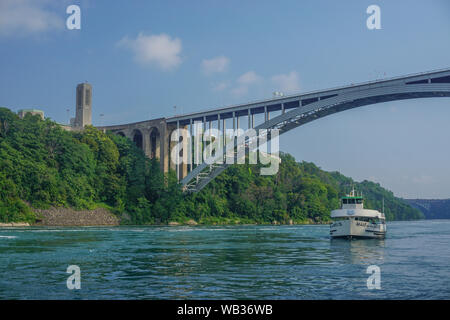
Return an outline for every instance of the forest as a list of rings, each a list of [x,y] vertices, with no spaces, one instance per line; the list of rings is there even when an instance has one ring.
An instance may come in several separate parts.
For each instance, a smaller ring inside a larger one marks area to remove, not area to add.
[[[6,108],[0,108],[0,222],[35,222],[36,216],[33,209],[44,209],[52,207],[67,207],[86,210],[104,207],[120,217],[123,224],[166,224],[170,222],[185,223],[191,219],[201,224],[271,224],[326,223],[330,221],[330,211],[339,207],[340,197],[349,192],[352,186],[365,197],[365,207],[380,210],[384,198],[387,220],[403,220],[424,219],[423,213],[412,207],[378,184],[368,181],[357,182],[337,172],[326,172],[312,163],[298,162],[289,154],[281,154],[280,168],[277,174],[272,176],[259,175],[260,165],[232,165],[199,193],[183,194],[174,172],[161,173],[158,160],[149,158],[128,139],[109,132],[105,133],[91,126],[80,132],[67,131],[50,119],[43,120],[38,116],[27,115],[22,119]]]

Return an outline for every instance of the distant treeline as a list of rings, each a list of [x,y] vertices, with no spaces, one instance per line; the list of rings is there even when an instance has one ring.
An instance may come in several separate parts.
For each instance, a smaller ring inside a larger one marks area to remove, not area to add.
[[[417,208],[425,215],[426,219],[450,219],[450,199],[405,199],[405,201],[413,207]]]
[[[339,198],[349,191],[352,185],[364,194],[367,208],[381,209],[384,197],[387,219],[393,220],[423,219],[423,214],[377,184],[367,181],[358,183],[336,172],[326,172],[311,163],[297,163],[293,157],[282,153],[279,173],[273,176],[260,176],[260,165],[235,165],[230,167],[199,193],[187,195],[182,193],[174,172],[161,173],[158,161],[148,159],[129,139],[110,133],[104,133],[92,127],[86,127],[83,132],[71,132],[64,130],[50,119],[42,120],[37,116],[27,115],[22,119],[6,108],[0,108],[0,222],[35,221],[36,217],[32,208],[67,207],[82,209],[107,208],[121,217],[124,223],[137,224],[163,224],[173,221],[182,223],[192,219],[200,223],[319,223],[329,221],[330,211],[339,207]]]

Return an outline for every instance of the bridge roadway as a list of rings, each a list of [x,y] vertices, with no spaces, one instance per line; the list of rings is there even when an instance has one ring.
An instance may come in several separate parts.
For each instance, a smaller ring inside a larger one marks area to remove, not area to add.
[[[245,130],[249,128],[262,129],[279,129],[281,134],[309,122],[331,114],[362,106],[398,100],[434,97],[450,97],[450,69],[444,69],[344,86],[330,89],[280,97],[220,108],[179,115],[173,117],[156,119],[127,124],[99,127],[101,129],[111,131],[129,138],[142,148],[147,156],[160,158],[161,170],[167,172],[169,167],[175,170],[185,190],[191,192],[199,191],[226,168],[227,164],[208,165],[203,158],[200,164],[185,164],[175,165],[170,159],[170,151],[176,143],[170,141],[171,133],[178,128],[185,128],[194,136],[196,132],[195,127],[201,125],[204,131],[212,127],[222,131],[228,128],[241,128]],[[191,141],[181,138],[186,147]],[[216,155],[214,161],[224,156]],[[242,124],[241,119],[247,120]]]

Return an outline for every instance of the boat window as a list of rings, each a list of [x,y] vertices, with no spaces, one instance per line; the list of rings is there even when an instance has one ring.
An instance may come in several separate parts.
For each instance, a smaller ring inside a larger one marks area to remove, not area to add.
[[[349,199],[349,204],[355,204],[355,199]]]
[[[348,204],[348,199],[343,199],[343,204]]]
[[[364,200],[360,199],[355,200],[357,201],[357,204],[361,204],[364,202],[362,201]]]

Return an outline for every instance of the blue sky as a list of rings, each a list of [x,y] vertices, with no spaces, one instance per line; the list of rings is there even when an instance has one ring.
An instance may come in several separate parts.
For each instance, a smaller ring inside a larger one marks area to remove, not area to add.
[[[450,2],[445,0],[423,1],[202,1],[116,1],[98,0],[80,1],[60,0],[0,0],[0,105],[16,110],[31,107],[43,109],[47,116],[59,122],[67,122],[67,109],[74,113],[76,83],[88,81],[93,85],[93,124],[118,124],[183,113],[271,97],[274,90],[288,93],[308,91],[381,78],[450,67]],[[326,170],[337,170],[357,180],[371,179],[392,190],[400,197],[450,198],[450,127],[450,98],[403,101],[373,105],[336,114],[305,125],[281,137],[280,148],[300,160],[311,161]],[[67,17],[66,8],[73,3],[81,7],[81,30],[68,30],[65,25]],[[377,4],[381,10],[381,30],[369,30],[366,26],[367,6]]]

